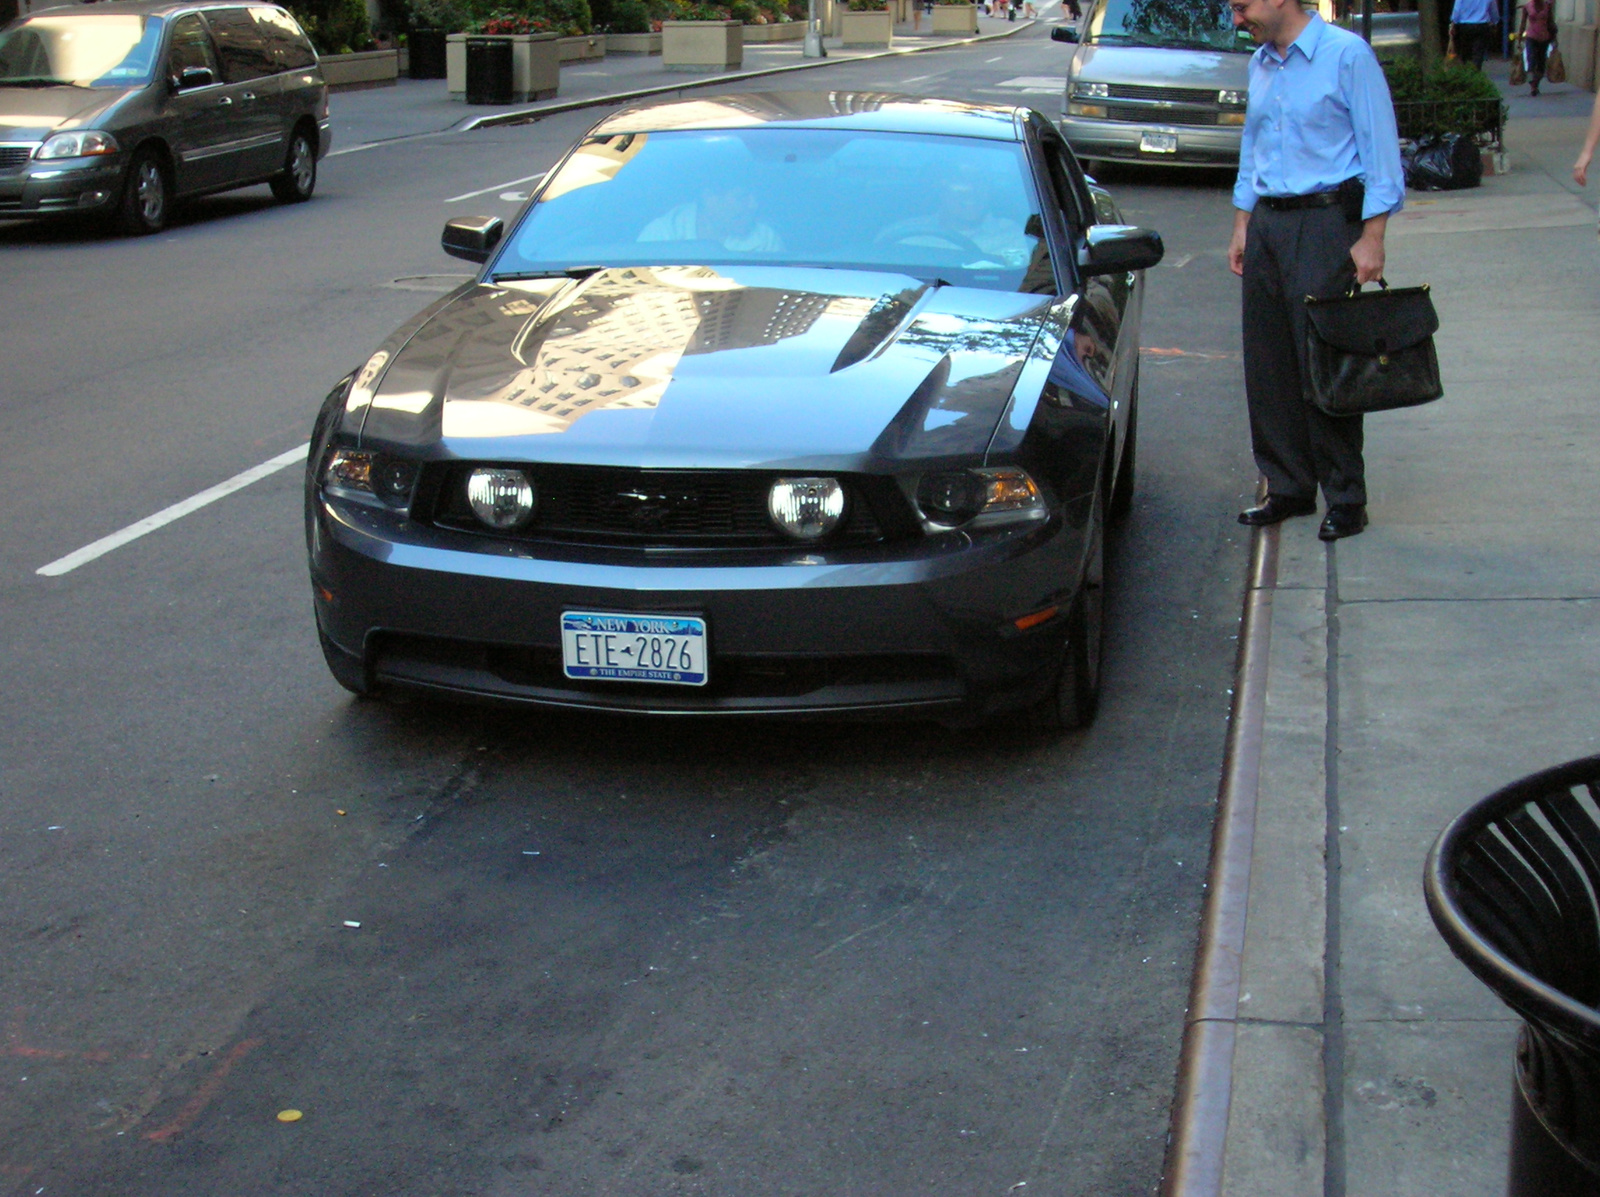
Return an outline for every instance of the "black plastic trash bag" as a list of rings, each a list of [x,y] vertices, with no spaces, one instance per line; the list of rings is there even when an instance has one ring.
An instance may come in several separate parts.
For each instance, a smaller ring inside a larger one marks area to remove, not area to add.
[[[1482,163],[1479,149],[1473,136],[1458,133],[1428,134],[1402,152],[1406,186],[1414,189],[1433,191],[1471,188],[1481,185]]]

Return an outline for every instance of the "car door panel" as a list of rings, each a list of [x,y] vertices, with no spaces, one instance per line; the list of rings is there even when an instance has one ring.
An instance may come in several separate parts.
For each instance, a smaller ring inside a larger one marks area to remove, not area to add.
[[[271,99],[271,80],[277,69],[271,51],[247,8],[206,9],[205,16],[215,41],[224,81],[224,91],[232,107],[230,121],[233,132],[223,166],[229,184],[245,182],[265,177],[276,170],[283,160],[283,133]]]
[[[165,73],[171,87],[188,68],[210,70],[214,83],[170,92],[163,105],[163,124],[173,160],[175,190],[181,194],[200,191],[219,185],[223,180],[223,160],[234,137],[231,116],[232,101],[223,85],[209,32],[198,14],[188,14],[175,21],[169,37]]]

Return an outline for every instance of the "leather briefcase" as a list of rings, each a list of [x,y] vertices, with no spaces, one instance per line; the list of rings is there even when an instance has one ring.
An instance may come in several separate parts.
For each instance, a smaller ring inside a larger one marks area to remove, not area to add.
[[[1440,398],[1443,393],[1433,336],[1439,324],[1428,286],[1391,289],[1380,279],[1380,290],[1363,292],[1353,285],[1347,294],[1326,298],[1306,297],[1306,358],[1308,369],[1308,398],[1322,411],[1338,417],[1419,405]]]

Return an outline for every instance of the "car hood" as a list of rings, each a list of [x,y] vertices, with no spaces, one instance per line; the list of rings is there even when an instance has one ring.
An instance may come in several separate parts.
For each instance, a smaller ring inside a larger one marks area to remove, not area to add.
[[[1102,82],[1144,86],[1243,90],[1247,88],[1250,53],[1094,44],[1082,46],[1075,57],[1073,78],[1081,82]]]
[[[57,130],[91,125],[116,103],[137,89],[55,86],[36,88],[0,87],[0,140],[38,140]]]
[[[670,266],[602,270],[587,278],[470,285],[447,297],[388,341],[358,374],[347,401],[346,427],[360,423],[362,443],[443,458],[609,464],[661,468],[745,467],[863,469],[878,461],[984,454],[1051,303],[1051,297],[933,285],[898,274],[799,268]]]

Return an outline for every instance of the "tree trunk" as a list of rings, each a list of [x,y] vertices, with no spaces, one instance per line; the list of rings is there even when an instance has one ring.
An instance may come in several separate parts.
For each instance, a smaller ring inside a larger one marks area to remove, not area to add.
[[[1433,69],[1442,59],[1443,49],[1441,34],[1441,16],[1440,5],[1443,0],[1417,0],[1418,9],[1421,60],[1424,71]]]

